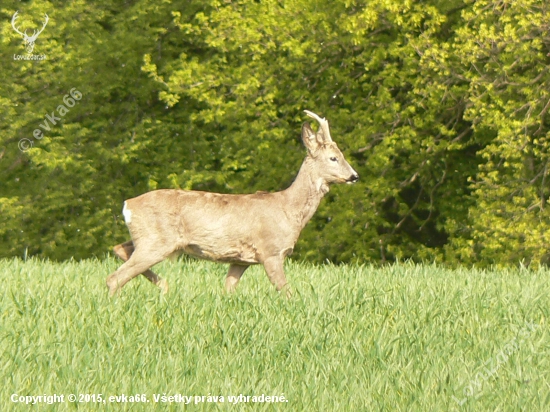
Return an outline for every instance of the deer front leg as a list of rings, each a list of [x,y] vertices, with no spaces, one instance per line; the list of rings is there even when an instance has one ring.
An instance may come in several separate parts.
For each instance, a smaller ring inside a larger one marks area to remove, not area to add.
[[[230,293],[235,291],[237,285],[241,277],[244,272],[249,266],[243,265],[231,264],[229,268],[225,283],[225,288],[226,292]]]
[[[281,291],[285,289],[287,298],[291,296],[291,292],[286,279],[283,268],[283,264],[284,258],[278,256],[274,256],[267,259],[263,263],[268,277],[272,284],[276,287],[277,291]]]
[[[117,245],[113,248],[114,253],[121,259],[125,262],[128,260],[133,253],[135,248],[132,241],[127,241],[127,242]],[[167,281],[148,269],[141,274],[145,277],[151,282],[160,288],[163,294],[167,293],[169,288]]]

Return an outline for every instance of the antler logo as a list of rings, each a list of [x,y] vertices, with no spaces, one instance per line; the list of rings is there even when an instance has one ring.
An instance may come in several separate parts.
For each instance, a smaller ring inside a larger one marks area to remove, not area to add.
[[[44,14],[45,18],[42,28],[39,30],[33,30],[32,36],[27,36],[26,29],[24,33],[18,30],[15,24],[16,20],[18,17],[18,11],[16,11],[12,18],[11,23],[14,30],[23,37],[26,49],[29,54],[31,54],[34,48],[36,39],[46,26],[49,20],[48,14]]]

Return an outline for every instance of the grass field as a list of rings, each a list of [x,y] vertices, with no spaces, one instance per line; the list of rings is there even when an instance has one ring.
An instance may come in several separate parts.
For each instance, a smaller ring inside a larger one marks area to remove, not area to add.
[[[23,396],[64,395],[64,403],[34,405],[33,410],[236,410],[341,411],[550,411],[550,343],[547,324],[550,308],[550,272],[521,270],[449,270],[438,267],[403,264],[377,268],[366,266],[314,266],[289,262],[285,268],[294,293],[290,300],[274,292],[261,267],[249,268],[234,295],[222,293],[226,266],[200,261],[163,262],[155,269],[170,282],[170,293],[164,297],[142,277],[131,282],[117,298],[108,298],[104,280],[119,264],[113,259],[58,263],[14,260],[0,260],[1,286],[0,315],[1,379],[0,411],[27,410]],[[162,395],[169,396],[191,396],[189,404],[163,401]],[[85,403],[69,403],[68,394],[74,394]],[[267,402],[259,396],[276,396],[279,402]]]

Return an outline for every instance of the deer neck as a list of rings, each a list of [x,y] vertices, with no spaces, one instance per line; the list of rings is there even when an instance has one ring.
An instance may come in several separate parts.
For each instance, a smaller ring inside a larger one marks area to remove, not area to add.
[[[286,207],[290,209],[288,215],[292,216],[300,224],[300,231],[304,227],[311,218],[317,209],[321,200],[329,190],[328,183],[315,172],[314,159],[308,156],[304,161],[296,178],[292,184],[285,192],[287,202]]]

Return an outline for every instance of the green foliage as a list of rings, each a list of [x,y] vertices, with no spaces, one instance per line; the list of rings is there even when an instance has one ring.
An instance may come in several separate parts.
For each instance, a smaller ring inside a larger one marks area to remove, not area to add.
[[[477,154],[483,159],[477,174],[471,181],[474,202],[469,211],[469,235],[459,240],[470,245],[459,250],[469,260],[505,264],[523,261],[527,264],[549,263],[548,250],[550,214],[545,204],[550,194],[547,183],[550,147],[547,113],[550,103],[550,95],[547,85],[550,80],[548,53],[550,23],[547,4],[536,1],[512,2],[494,8],[491,2],[476,2],[474,8],[463,16],[470,23],[462,28],[457,37],[456,52],[470,68],[468,94],[470,104],[464,116],[473,124],[475,137],[484,143]]]
[[[547,411],[549,400],[547,388],[549,365],[548,329],[550,289],[547,270],[445,270],[436,266],[390,265],[378,269],[372,266],[288,264],[286,269],[295,294],[288,300],[276,292],[259,266],[248,270],[234,295],[223,294],[224,266],[202,261],[165,262],[154,269],[170,282],[171,292],[165,296],[141,276],[133,281],[115,299],[108,299],[103,278],[120,263],[113,260],[54,263],[36,260],[5,259],[0,261],[2,366],[0,395],[4,410],[26,410],[24,406],[10,403],[10,395],[75,394],[103,394],[103,399],[117,395],[146,394],[150,404],[109,404],[106,410],[204,410],[214,410],[214,404],[155,404],[153,395],[282,395],[289,401],[285,404],[238,404],[231,410],[284,410],[317,411],[400,410],[423,411],[462,410]],[[105,410],[104,404],[69,403],[33,406],[38,410]]]
[[[333,136],[362,178],[354,187],[334,187],[304,231],[295,251],[297,257],[317,261],[391,261],[396,259],[433,260],[454,264],[547,264],[548,224],[548,83],[549,5],[540,1],[409,1],[387,0],[333,2],[325,0],[164,1],[140,0],[127,4],[104,0],[96,3],[41,1],[23,3],[9,0],[0,7],[2,46],[6,53],[0,64],[4,79],[0,86],[0,256],[33,255],[62,259],[100,255],[128,236],[119,214],[123,200],[157,188],[182,188],[237,193],[284,189],[291,183],[305,154],[298,135],[306,108],[329,118]],[[22,29],[35,29],[46,12],[51,19],[37,40],[34,53],[47,54],[47,61],[13,61],[11,55],[24,53],[22,38],[7,24],[17,9]],[[39,140],[32,133],[63,103],[63,99],[74,87],[84,96]],[[31,139],[33,148],[23,153],[17,147],[20,139]]]

